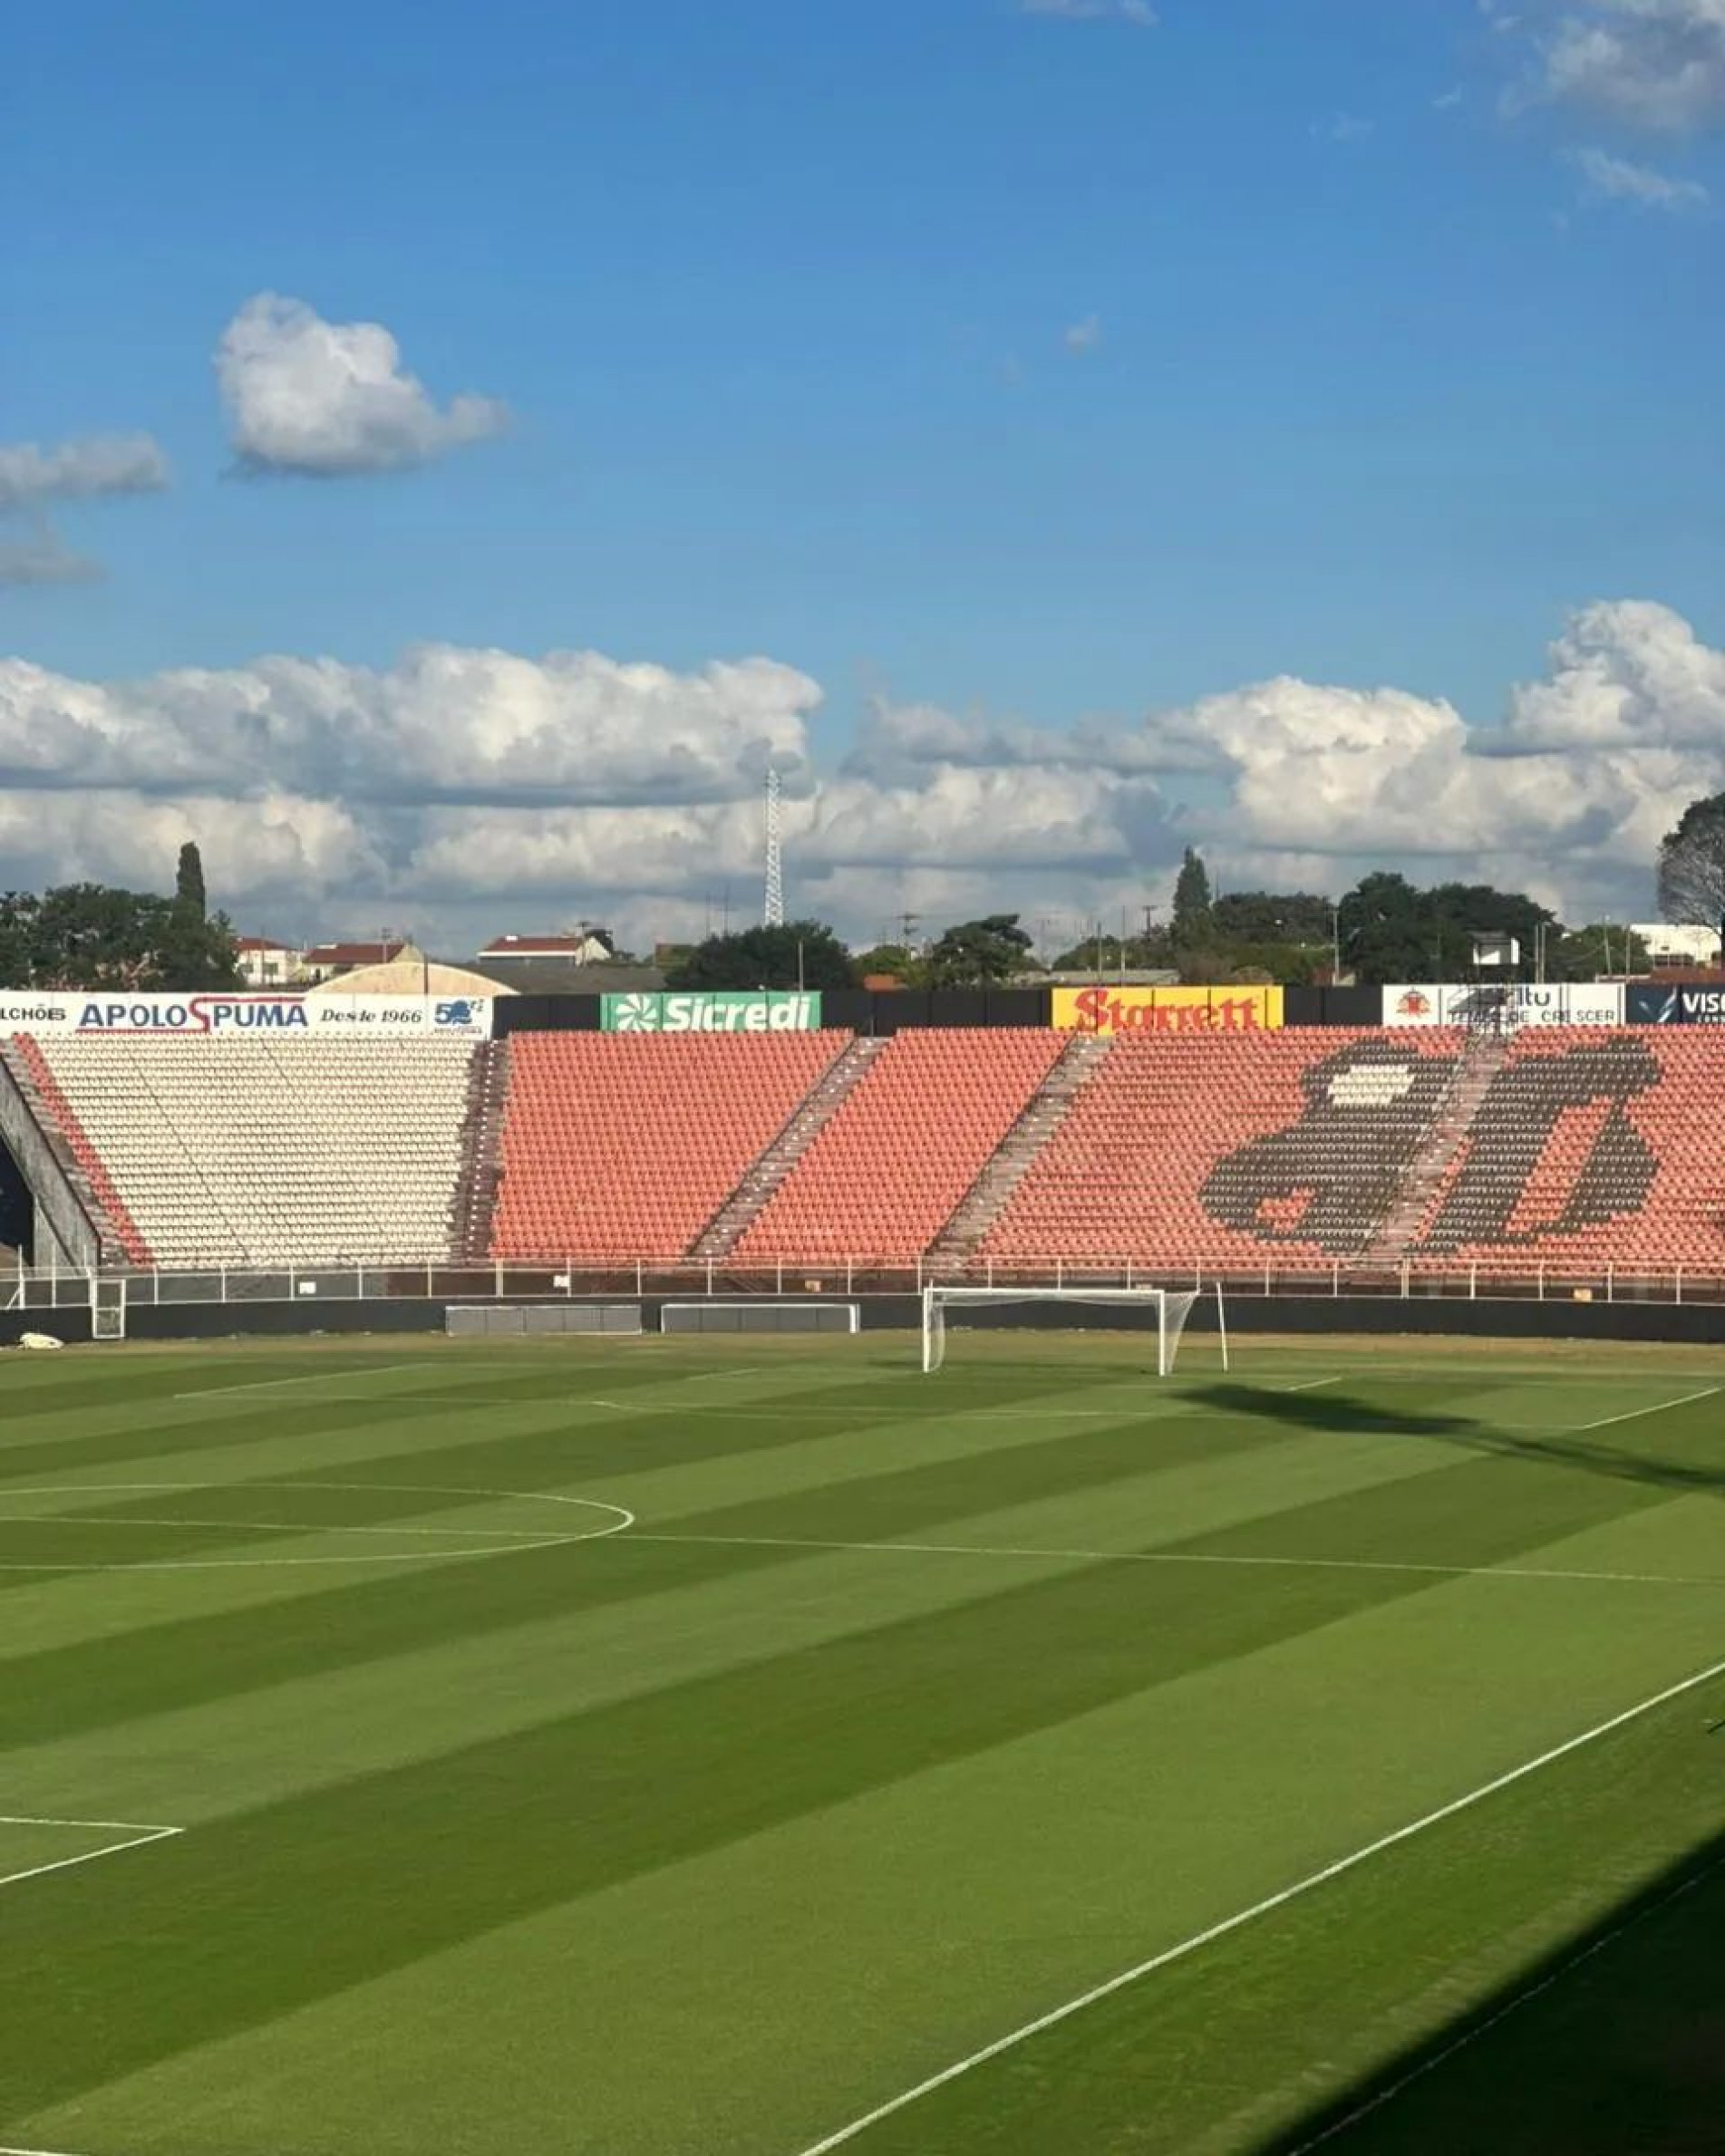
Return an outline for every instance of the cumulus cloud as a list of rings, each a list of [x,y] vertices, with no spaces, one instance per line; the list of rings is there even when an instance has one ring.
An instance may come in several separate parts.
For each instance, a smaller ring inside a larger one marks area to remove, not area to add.
[[[231,444],[241,464],[253,471],[324,477],[373,473],[419,466],[456,447],[497,435],[509,423],[507,407],[494,399],[466,392],[441,408],[421,382],[403,368],[398,342],[377,323],[330,324],[300,300],[264,292],[247,302],[227,326],[215,356],[218,384],[228,415]]]
[[[1693,130],[1725,117],[1725,0],[1593,0],[1564,15],[1539,51],[1539,87],[1545,97],[1610,116],[1624,123],[1666,132]]]
[[[34,508],[45,503],[159,491],[167,486],[170,475],[166,457],[152,438],[143,433],[77,438],[45,449],[34,443],[0,444],[0,510]]]
[[[1371,119],[1345,111],[1338,111],[1313,122],[1309,131],[1314,140],[1339,145],[1352,144],[1367,139],[1375,131],[1376,122]]]
[[[1639,207],[1679,214],[1705,208],[1710,198],[1709,190],[1699,182],[1675,178],[1645,164],[1636,163],[1594,147],[1575,152],[1573,160],[1581,175],[1585,193],[1594,200],[1623,200]]]
[[[34,443],[0,444],[0,518],[23,520],[26,527],[22,537],[9,536],[6,524],[0,524],[0,585],[62,585],[89,582],[102,575],[99,564],[64,545],[48,515],[53,505],[156,492],[169,485],[168,461],[154,440],[143,433],[75,438],[46,448]]]
[[[71,585],[96,581],[102,574],[99,563],[67,547],[45,520],[39,520],[27,536],[19,539],[0,539],[0,586]]]
[[[1148,0],[1020,0],[1020,12],[1026,15],[1076,21],[1118,20],[1143,28],[1156,27],[1158,18]]]
[[[770,761],[794,776],[807,759],[806,722],[820,701],[819,686],[799,671],[761,658],[712,665],[692,674],[577,652],[534,660],[500,651],[428,644],[385,671],[276,655],[230,670],[181,669],[117,685],[76,681],[17,660],[0,662],[0,774],[31,772],[41,784],[248,789],[262,778],[301,794],[363,801],[537,799],[613,804],[632,799],[698,799],[753,790]]]
[[[1542,677],[1513,690],[1501,724],[1479,725],[1440,697],[1277,676],[1133,720],[1094,718],[1063,728],[881,698],[841,768],[819,777],[809,764],[808,730],[821,691],[806,674],[764,657],[680,672],[581,653],[545,658],[434,645],[379,672],[286,656],[117,684],[77,680],[15,661],[0,664],[0,845],[22,881],[86,875],[160,885],[181,837],[200,839],[215,894],[261,928],[277,905],[325,930],[407,919],[456,956],[478,935],[601,914],[637,943],[699,929],[723,893],[740,921],[751,915],[761,868],[761,774],[770,758],[797,778],[785,815],[791,900],[869,941],[905,906],[939,922],[999,907],[1054,923],[1052,941],[1076,941],[1080,923],[1165,901],[1182,845],[1197,842],[1225,884],[1342,890],[1367,867],[1387,864],[1529,887],[1572,915],[1641,914],[1658,839],[1691,798],[1725,785],[1725,655],[1666,605],[1615,599],[1583,608],[1561,629]]]
[[[1068,326],[1063,334],[1063,342],[1068,351],[1078,356],[1084,356],[1097,350],[1102,343],[1103,332],[1100,314],[1092,313]]]

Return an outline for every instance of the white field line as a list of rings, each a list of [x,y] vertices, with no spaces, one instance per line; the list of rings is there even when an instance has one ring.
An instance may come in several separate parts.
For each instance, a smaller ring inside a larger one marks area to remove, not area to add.
[[[1381,2110],[1414,2084],[1617,1942],[1648,1919],[1662,1912],[1725,1868],[1725,1860],[1720,1858],[1610,1929],[1558,1965],[1545,1977],[1517,1993],[1497,2010],[1291,2152],[1291,2156],[1305,2156]]]
[[[123,1832],[126,1838],[75,1855],[0,1875],[0,1888],[87,1864],[104,1857],[179,1835],[185,1830],[172,1826],[146,1826],[131,1822],[78,1820],[41,1819],[0,1815],[0,1830],[7,1826],[31,1826]]]
[[[1163,1551],[1130,1552],[1061,1548],[937,1544],[919,1542],[877,1542],[690,1534],[637,1530],[624,1533],[626,1541],[901,1554],[924,1554],[1015,1560],[1299,1570],[1313,1569],[1474,1578],[1607,1582],[1725,1589],[1725,1576],[1662,1575],[1604,1570],[1450,1564],[1418,1561]]]
[[[417,1363],[402,1363],[352,1370],[315,1371],[267,1380],[199,1388],[171,1396],[177,1401],[192,1401],[317,1382],[350,1383],[359,1379],[404,1371],[422,1371],[426,1366]]]
[[[1289,1393],[1302,1393],[1334,1385],[1342,1381],[1339,1375],[1312,1379],[1279,1388]]]
[[[1572,1427],[1564,1434],[1580,1434],[1634,1420],[1642,1417],[1669,1411],[1717,1396],[1722,1388],[1717,1384],[1673,1399],[1666,1400],[1653,1405],[1600,1418]]]
[[[880,2122],[1036,2035],[1420,1834],[1674,1700],[1725,1675],[1725,1661],[1720,1661],[1674,1684],[1242,1909],[1057,2006],[888,2100],[799,2151],[797,2156],[826,2156]]]
[[[578,1533],[538,1533],[529,1540],[520,1539],[532,1531],[379,1526],[343,1527],[308,1523],[297,1529],[257,1523],[162,1521],[154,1524],[243,1529],[257,1524],[282,1532],[367,1534],[475,1535],[484,1533],[509,1538],[470,1548],[335,1557],[151,1560],[92,1563],[0,1562],[0,1573],[73,1573],[237,1569],[280,1569],[362,1564],[421,1563],[444,1559],[466,1560],[560,1547],[620,1534],[635,1524],[635,1515],[625,1506],[553,1493],[506,1491],[455,1486],[317,1481],[299,1483],[133,1482],[33,1486],[16,1490],[0,1489],[0,1498],[44,1495],[86,1495],[102,1493],[174,1492],[243,1489],[350,1491],[435,1494],[556,1504],[615,1515],[611,1523]],[[84,1514],[29,1514],[0,1520],[0,1524],[81,1524]],[[93,1524],[132,1524],[89,1515]]]
[[[69,2156],[69,2152],[31,2149],[7,2147],[0,2147],[0,2156]]]

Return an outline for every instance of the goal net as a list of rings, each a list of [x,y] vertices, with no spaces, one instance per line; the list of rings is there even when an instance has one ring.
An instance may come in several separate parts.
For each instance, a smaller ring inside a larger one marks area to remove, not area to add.
[[[1119,1327],[1155,1332],[1158,1375],[1170,1376],[1187,1322],[1203,1291],[1177,1291],[1153,1288],[985,1287],[928,1285],[923,1292],[923,1368],[925,1374],[939,1370],[945,1362],[949,1325],[984,1309],[1018,1307],[1028,1312],[1051,1305],[1081,1306],[1096,1310],[1098,1324],[1109,1323],[1108,1312],[1122,1313],[1114,1320]],[[1219,1284],[1215,1291],[1223,1369],[1229,1368],[1226,1317]]]

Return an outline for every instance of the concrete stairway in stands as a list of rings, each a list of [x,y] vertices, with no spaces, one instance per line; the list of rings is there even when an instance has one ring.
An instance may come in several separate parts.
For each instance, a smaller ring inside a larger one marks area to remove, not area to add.
[[[74,1202],[95,1235],[94,1262],[102,1267],[120,1268],[150,1263],[150,1253],[45,1066],[34,1041],[20,1036],[0,1043],[0,1059]]]
[[[462,1165],[454,1202],[451,1246],[463,1262],[479,1264],[489,1259],[492,1226],[501,1174],[501,1145],[509,1078],[509,1045],[507,1039],[486,1042],[474,1054],[461,1136]]]
[[[1409,1166],[1400,1196],[1364,1247],[1361,1262],[1368,1268],[1400,1266],[1406,1258],[1468,1136],[1487,1092],[1507,1059],[1510,1043],[1503,1034],[1480,1031],[1466,1039],[1452,1081],[1439,1104],[1429,1130]]]
[[[809,1146],[864,1075],[872,1061],[887,1047],[889,1037],[860,1037],[853,1040],[830,1065],[780,1131],[752,1165],[736,1188],[696,1239],[688,1254],[702,1261],[726,1257],[790,1174]]]
[[[928,1254],[930,1264],[960,1268],[974,1256],[1041,1149],[1064,1118],[1074,1099],[1110,1050],[1110,1039],[1090,1034],[1075,1034],[937,1236]]]

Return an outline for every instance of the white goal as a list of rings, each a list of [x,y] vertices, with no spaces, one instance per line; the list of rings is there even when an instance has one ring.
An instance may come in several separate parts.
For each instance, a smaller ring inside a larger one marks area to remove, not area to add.
[[[1158,1376],[1170,1376],[1188,1318],[1203,1291],[1177,1291],[1150,1287],[986,1287],[930,1284],[923,1291],[923,1368],[925,1374],[939,1370],[945,1362],[949,1318],[962,1320],[964,1311],[991,1307],[1019,1306],[1028,1310],[1051,1304],[1090,1306],[1097,1310],[1097,1323],[1106,1325],[1109,1310],[1154,1313]],[[1226,1312],[1219,1282],[1215,1292],[1222,1369],[1229,1368]]]

